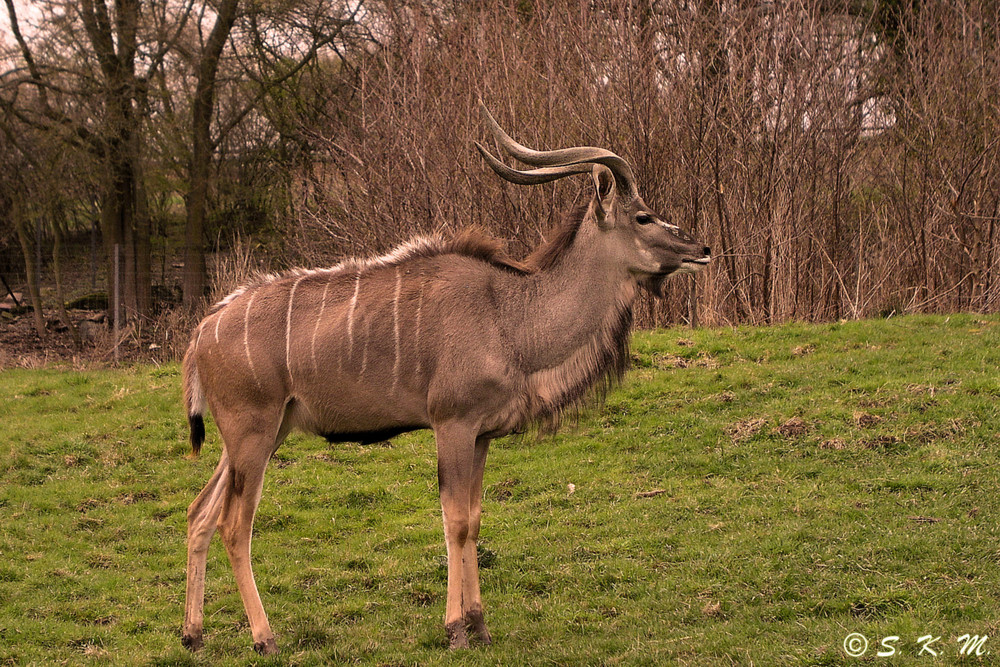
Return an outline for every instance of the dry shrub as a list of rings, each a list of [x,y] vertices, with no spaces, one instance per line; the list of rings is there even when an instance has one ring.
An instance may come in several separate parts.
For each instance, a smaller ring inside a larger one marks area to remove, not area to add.
[[[645,200],[712,246],[717,260],[696,280],[676,278],[666,300],[639,304],[639,322],[648,325],[692,320],[698,312],[702,323],[769,322],[790,319],[825,320],[913,311],[996,310],[1000,299],[997,281],[1000,173],[995,132],[1000,116],[1000,50],[990,31],[997,23],[998,6],[968,2],[907,3],[891,27],[886,16],[848,14],[857,3],[804,0],[782,3],[684,3],[587,3],[567,0],[553,3],[402,3],[383,6],[379,47],[340,71],[337,93],[325,120],[302,130],[320,147],[320,156],[295,175],[293,250],[308,264],[329,263],[344,255],[381,252],[413,234],[477,225],[508,241],[512,255],[525,255],[557,219],[587,193],[584,178],[532,188],[508,185],[485,169],[471,143],[486,137],[475,107],[480,97],[515,138],[538,149],[585,144],[610,148],[632,162]]]
[[[211,293],[210,302],[214,304],[223,299],[239,287],[246,284],[257,274],[264,272],[264,255],[254,243],[240,234],[235,234],[226,252],[220,252],[215,255],[213,263]]]

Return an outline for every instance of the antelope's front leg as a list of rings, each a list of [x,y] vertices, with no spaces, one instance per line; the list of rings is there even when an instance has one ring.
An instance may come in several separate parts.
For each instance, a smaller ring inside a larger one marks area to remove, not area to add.
[[[473,485],[477,430],[464,423],[449,422],[434,427],[437,446],[439,491],[442,508],[448,564],[447,598],[445,617],[445,627],[451,648],[464,648],[469,646],[467,635],[464,602],[465,585],[463,581],[466,570],[465,561],[468,554],[467,545],[470,541],[471,493]],[[475,547],[472,541],[472,558],[475,558]],[[478,592],[478,580],[474,586]]]

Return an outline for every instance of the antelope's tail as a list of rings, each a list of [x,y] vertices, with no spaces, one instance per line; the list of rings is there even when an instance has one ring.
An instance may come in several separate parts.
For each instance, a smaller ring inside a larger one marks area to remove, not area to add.
[[[193,343],[188,349],[183,360],[183,387],[185,404],[190,431],[190,439],[193,455],[197,456],[205,439],[204,415],[206,407],[206,403],[195,360]]]

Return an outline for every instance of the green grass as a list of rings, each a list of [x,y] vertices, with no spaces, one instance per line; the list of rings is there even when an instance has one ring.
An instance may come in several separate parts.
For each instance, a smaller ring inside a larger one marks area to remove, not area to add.
[[[213,426],[201,459],[190,460],[176,365],[81,372],[59,369],[2,371],[0,421],[0,664],[561,664],[986,664],[990,657],[960,659],[958,636],[990,635],[982,650],[1000,652],[1000,526],[1000,318],[965,315],[726,330],[673,330],[636,335],[635,368],[605,403],[553,438],[508,438],[494,443],[487,469],[481,554],[483,594],[495,645],[456,653],[447,652],[442,625],[446,576],[431,434],[400,436],[389,448],[331,444],[294,434],[271,462],[257,522],[253,549],[257,581],[283,653],[272,660],[256,657],[224,550],[216,539],[209,557],[204,650],[193,656],[179,646],[185,582],[185,508],[209,477],[221,448]],[[871,644],[863,661],[847,658],[841,644],[851,632],[863,633]],[[893,659],[875,658],[880,639],[899,635]],[[939,657],[918,656],[917,638],[930,633]]]

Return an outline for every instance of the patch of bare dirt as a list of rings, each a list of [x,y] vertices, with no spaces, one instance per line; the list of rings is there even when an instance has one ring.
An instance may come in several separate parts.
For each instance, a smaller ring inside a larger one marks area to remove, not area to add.
[[[14,314],[7,312],[0,313],[0,368],[38,368],[58,363],[71,365],[76,368],[113,364],[116,359],[113,333],[103,311],[69,310],[70,319],[79,332],[82,341],[79,346],[75,343],[70,331],[54,311],[45,311],[45,334],[41,337],[35,329],[31,311]],[[166,314],[142,327],[131,326],[123,327],[117,353],[120,364],[140,361],[159,363],[178,357],[187,341],[187,328],[174,316]]]
[[[796,438],[806,433],[809,429],[809,425],[800,417],[792,417],[777,428],[777,432],[783,437],[788,438]]]
[[[693,359],[667,353],[665,354],[654,354],[652,357],[652,362],[655,367],[660,370],[681,369],[691,367],[696,367],[710,369],[718,368],[720,364],[717,359],[706,353],[701,352]]]
[[[868,428],[877,425],[883,421],[882,417],[865,412],[859,411],[855,411],[853,415],[854,421],[859,427]]]
[[[741,421],[734,424],[728,429],[731,438],[734,443],[738,443],[747,440],[760,431],[767,425],[767,420],[763,418],[755,418]]]
[[[44,338],[38,334],[34,326],[32,314],[28,312],[15,315],[5,312],[0,317],[0,368],[10,368],[14,367],[33,368],[44,366],[56,362],[72,362],[93,361],[97,351],[93,344],[77,348],[68,329],[57,319],[46,317],[46,332]],[[71,313],[71,317],[78,326],[86,317],[93,314],[82,311],[77,313]]]

